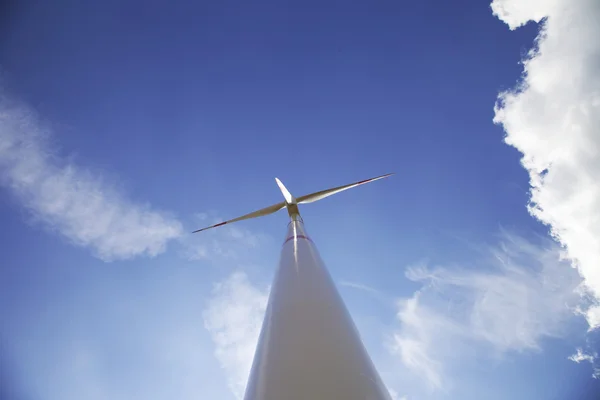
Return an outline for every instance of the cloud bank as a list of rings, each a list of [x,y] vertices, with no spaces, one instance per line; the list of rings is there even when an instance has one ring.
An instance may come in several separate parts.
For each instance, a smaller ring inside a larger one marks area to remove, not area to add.
[[[238,399],[242,399],[244,393],[268,300],[268,290],[260,290],[252,285],[245,274],[241,272],[236,272],[224,281],[215,285],[212,297],[203,315],[205,327],[210,333],[215,344],[215,355],[228,377],[230,389]]]
[[[559,261],[560,247],[548,238],[541,247],[509,233],[504,233],[502,243],[495,248],[489,249],[489,257],[474,268],[462,268],[439,266],[432,268],[422,265],[409,268],[405,274],[410,280],[423,283],[423,287],[410,298],[397,301],[397,316],[400,327],[393,333],[390,348],[415,375],[425,380],[430,389],[447,389],[450,385],[450,367],[482,356],[497,359],[508,353],[539,350],[541,340],[550,337],[560,337],[564,334],[565,322],[573,316],[573,312],[580,299],[576,289],[581,281],[576,272],[564,261]],[[440,332],[444,332],[444,340],[439,340]]]
[[[543,22],[536,44],[523,62],[523,78],[514,89],[500,94],[496,105],[494,122],[502,125],[506,133],[505,141],[523,154],[522,165],[529,172],[531,189],[530,213],[550,228],[552,236],[564,246],[565,254],[583,277],[585,287],[593,303],[584,311],[591,330],[600,327],[600,70],[600,3],[596,0],[541,0],[524,2],[519,0],[494,0],[491,5],[493,12],[513,30],[531,21]]]
[[[64,159],[52,149],[49,142],[50,132],[40,123],[32,110],[0,94],[0,184],[9,190],[33,216],[34,220],[57,232],[75,244],[92,248],[96,256],[106,261],[131,258],[140,255],[155,256],[165,250],[167,242],[181,235],[182,227],[179,221],[164,213],[152,209],[149,205],[135,203],[127,199],[101,177]]]

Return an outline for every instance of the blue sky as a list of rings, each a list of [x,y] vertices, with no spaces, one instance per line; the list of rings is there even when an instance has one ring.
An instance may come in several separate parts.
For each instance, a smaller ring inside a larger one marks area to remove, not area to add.
[[[278,176],[295,196],[393,171],[393,177],[302,208],[304,220],[340,290],[382,377],[397,399],[592,399],[600,390],[596,355],[600,310],[600,164],[600,82],[599,7],[594,0],[531,0],[384,2],[205,2],[167,1],[44,2],[31,0],[4,6],[0,11],[0,219],[3,228],[0,267],[0,397],[14,400],[168,398],[235,399],[243,390],[287,222],[285,212],[194,236],[189,231],[281,201],[274,177]]]

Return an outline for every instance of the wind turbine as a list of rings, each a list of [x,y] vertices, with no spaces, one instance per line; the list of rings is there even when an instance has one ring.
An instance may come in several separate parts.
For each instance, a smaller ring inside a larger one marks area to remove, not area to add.
[[[317,192],[296,198],[291,194],[279,179],[275,178],[285,200],[281,202],[254,212],[198,230],[193,233],[242,220],[264,216],[286,208],[291,219],[281,253],[278,269],[274,279],[245,394],[244,400],[391,400],[390,395],[372,362],[360,338],[358,331],[321,258],[314,243],[307,234],[298,208],[299,204],[311,203],[351,188],[391,176],[387,174],[381,176]]]

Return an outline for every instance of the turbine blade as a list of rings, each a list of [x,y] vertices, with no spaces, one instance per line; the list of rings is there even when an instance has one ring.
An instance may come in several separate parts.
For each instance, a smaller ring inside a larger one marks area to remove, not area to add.
[[[277,184],[279,187],[284,197],[286,202],[289,204],[293,204],[295,201],[294,197],[291,194],[279,179],[276,177],[275,179]]]
[[[280,210],[285,207],[285,202],[281,202],[270,206],[253,212],[230,220],[226,221],[207,227],[191,232],[195,233],[227,224],[239,221],[268,215]]]
[[[390,173],[384,175],[364,180],[346,185],[336,187],[324,190],[310,194],[302,196],[297,198],[297,203],[302,204],[311,203],[343,191],[364,184],[388,177],[395,173]]]

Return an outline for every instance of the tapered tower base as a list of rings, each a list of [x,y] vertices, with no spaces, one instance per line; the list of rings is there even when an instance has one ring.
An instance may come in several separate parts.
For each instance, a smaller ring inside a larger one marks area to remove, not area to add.
[[[314,244],[305,231],[300,218],[290,221],[287,236],[282,249],[279,267],[274,280],[244,400],[392,400],[365,349],[357,330],[333,282],[320,257]]]

